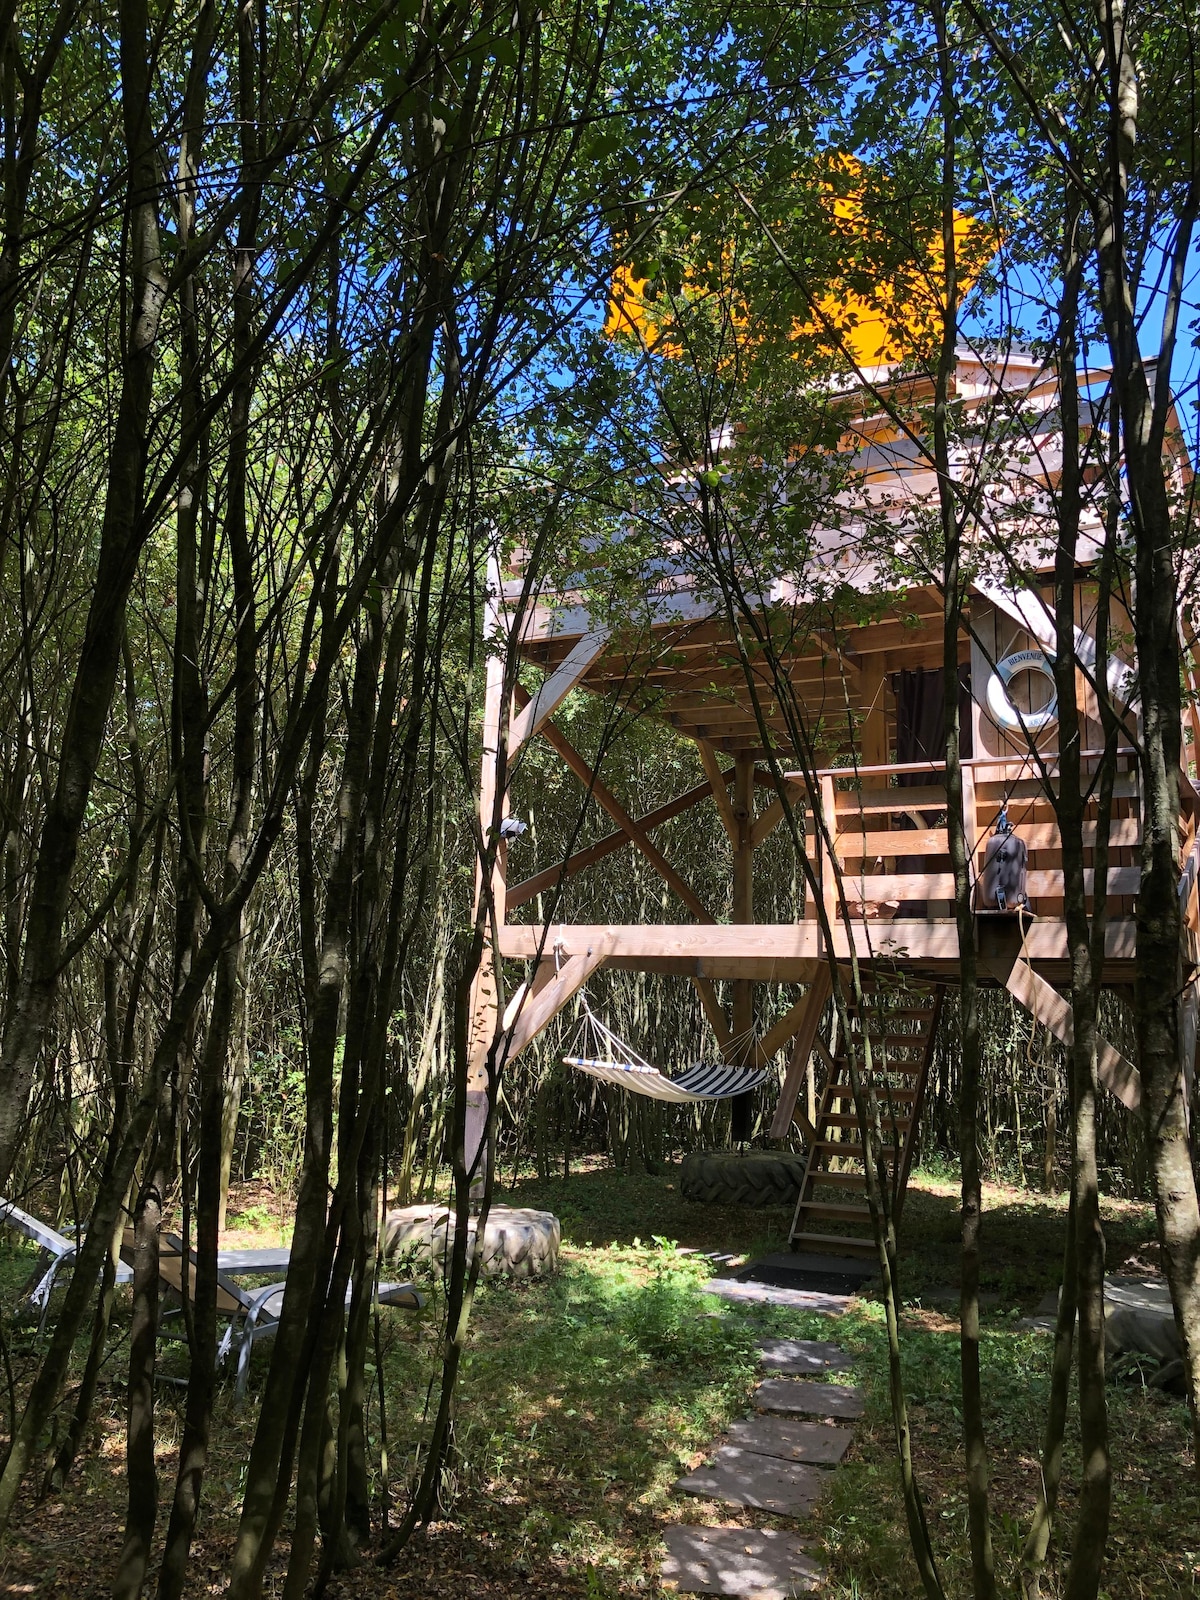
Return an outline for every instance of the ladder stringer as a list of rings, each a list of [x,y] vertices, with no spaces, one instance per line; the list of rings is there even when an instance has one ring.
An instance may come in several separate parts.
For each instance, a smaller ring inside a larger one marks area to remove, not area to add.
[[[791,1248],[869,1257],[876,1250],[872,1232],[857,1234],[816,1232],[814,1224],[846,1224],[871,1230],[863,1149],[847,1060],[847,1043],[843,1038],[831,1052],[817,1041],[818,1051],[827,1061],[828,1071],[789,1236]],[[851,1031],[872,1041],[872,1084],[880,1106],[885,1158],[890,1157],[895,1219],[898,1224],[915,1150],[916,1138],[942,1002],[943,989],[933,991],[871,990],[864,1017],[852,1003],[847,1009]],[[860,1202],[850,1205],[840,1192],[834,1199],[817,1198],[817,1188],[851,1192]],[[842,1171],[831,1168],[835,1158],[843,1163]]]

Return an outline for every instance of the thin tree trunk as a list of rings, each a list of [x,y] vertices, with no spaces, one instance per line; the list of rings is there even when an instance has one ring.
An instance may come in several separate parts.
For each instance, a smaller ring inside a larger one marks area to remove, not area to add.
[[[955,125],[957,110],[953,63],[943,0],[931,0],[937,42],[942,139],[941,196],[943,271],[942,337],[937,370],[933,422],[934,463],[937,474],[943,554],[943,689],[944,693],[948,848],[955,883],[955,914],[958,938],[961,1062],[959,1144],[961,1168],[960,1359],[968,1511],[974,1600],[995,1600],[996,1580],[990,1521],[989,1467],[984,1424],[980,1367],[979,1279],[982,1218],[982,1185],[978,1125],[981,1055],[971,865],[976,816],[965,809],[961,761],[958,646],[962,594],[960,509],[950,462],[949,403],[956,362],[958,299],[955,227],[956,176]]]
[[[1084,481],[1080,433],[1080,399],[1076,377],[1078,301],[1082,268],[1078,244],[1079,204],[1070,194],[1066,201],[1058,345],[1058,375],[1063,446],[1058,488],[1058,535],[1055,560],[1055,679],[1058,708],[1058,790],[1055,806],[1062,848],[1064,909],[1070,965],[1073,1036],[1070,1058],[1072,1086],[1072,1176],[1070,1222],[1076,1261],[1075,1304],[1079,1328],[1079,1386],[1082,1464],[1079,1507],[1066,1590],[1073,1600],[1097,1595],[1112,1501],[1105,1383],[1103,1290],[1105,1246],[1099,1210],[1096,1134],[1097,1097],[1096,1022],[1106,919],[1105,878],[1117,731],[1112,718],[1105,716],[1106,746],[1099,787],[1092,920],[1089,928],[1084,861],[1084,793],[1090,782],[1081,769],[1083,738],[1076,687],[1075,610],[1078,533]],[[1097,630],[1097,662],[1106,660],[1107,563],[1102,571]]]
[[[1042,1576],[1052,1537],[1062,1474],[1063,1451],[1069,1399],[1076,1312],[1077,1282],[1074,1197],[1073,1192],[1068,1208],[1061,1290],[1056,1318],[1051,1374],[1051,1388],[1041,1455],[1041,1483],[1033,1521],[1022,1554],[1022,1578],[1025,1600],[1041,1600]]]
[[[40,836],[19,985],[0,1049],[0,1193],[6,1188],[36,1066],[50,1023],[58,982],[62,937],[76,855],[115,688],[126,602],[145,531],[140,520],[145,474],[146,440],[153,394],[158,333],[165,288],[156,210],[157,172],[151,111],[149,20],[146,0],[121,0],[119,13],[121,100],[128,167],[127,194],[130,306],[119,402],[113,428],[105,501],[91,601],[62,738],[57,778]]]
[[[1097,0],[1096,17],[1104,41],[1109,121],[1105,171],[1095,206],[1098,238],[1100,303],[1113,369],[1113,386],[1119,408],[1130,521],[1134,538],[1134,620],[1141,716],[1141,877],[1136,905],[1135,1016],[1143,1114],[1162,1253],[1182,1347],[1193,1427],[1195,1466],[1200,1473],[1200,1209],[1188,1138],[1178,1023],[1178,1000],[1182,986],[1177,830],[1180,814],[1181,706],[1178,592],[1164,450],[1174,344],[1193,229],[1200,206],[1200,179],[1194,173],[1184,198],[1175,238],[1153,397],[1141,353],[1126,239],[1126,191],[1136,155],[1140,103],[1138,70],[1126,32],[1125,8],[1108,0]]]
[[[113,1587],[113,1600],[137,1600],[145,1578],[157,1512],[158,1483],[154,1446],[154,1381],[159,1312],[159,1238],[173,1144],[172,1087],[165,1079],[160,1087],[156,1148],[150,1177],[143,1186],[134,1217],[133,1272],[133,1308],[131,1317],[126,1456],[127,1503],[124,1539]]]

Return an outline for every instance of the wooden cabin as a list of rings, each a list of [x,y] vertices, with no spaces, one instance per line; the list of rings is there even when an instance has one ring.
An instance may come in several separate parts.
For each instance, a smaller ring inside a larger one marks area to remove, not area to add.
[[[757,984],[806,984],[806,993],[755,1046],[765,1058],[787,1048],[789,1061],[770,1135],[786,1138],[796,1118],[807,1136],[808,1170],[791,1236],[799,1248],[863,1249],[866,1212],[844,1050],[831,1021],[828,941],[816,910],[823,899],[837,963],[854,951],[868,972],[905,980],[867,1018],[850,1020],[878,1040],[877,1082],[885,1088],[899,1204],[912,1153],[942,990],[958,979],[959,953],[946,834],[942,720],[943,604],[936,587],[916,581],[889,593],[877,556],[880,527],[902,541],[933,503],[937,485],[922,453],[882,409],[863,404],[846,436],[855,460],[851,503],[816,544],[822,569],[849,595],[873,596],[870,623],[806,601],[803,575],[780,575],[760,606],[789,616],[780,665],[790,683],[792,719],[765,664],[741,661],[727,621],[680,567],[673,584],[658,570],[648,623],[634,642],[597,624],[584,592],[541,596],[509,644],[543,676],[540,688],[503,707],[501,661],[491,663],[480,815],[491,826],[502,720],[510,764],[528,739],[545,739],[614,823],[609,837],[513,883],[502,848],[493,886],[508,1004],[503,1045],[508,1059],[527,1046],[599,967],[670,974],[693,984],[722,1050],[751,1028]],[[1070,1008],[1057,990],[1068,978],[1059,836],[1046,786],[1057,778],[1053,689],[1044,652],[1054,647],[1048,561],[1037,571],[1057,462],[1057,384],[1033,358],[1010,357],[1000,373],[964,354],[955,389],[964,408],[1003,405],[1022,419],[1023,445],[991,472],[983,498],[996,515],[958,631],[966,826],[977,870],[1002,807],[1027,847],[1032,920],[983,913],[975,920],[981,982],[1005,986],[1039,1023],[1070,1039]],[[696,747],[707,781],[646,815],[610,788],[554,724],[554,711],[572,690],[630,698]],[[639,850],[669,886],[679,915],[669,924],[540,925],[528,919],[535,899],[578,870],[603,875],[605,858],[619,847]],[[1132,984],[1139,843],[1139,779],[1131,736],[1120,752],[1113,807],[1103,983],[1117,989]],[[1082,520],[1076,593],[1076,649],[1086,733],[1083,772],[1094,777],[1103,743],[1094,686],[1100,673],[1136,734],[1136,688],[1126,661],[1095,662],[1096,589],[1089,570],[1102,539],[1099,506]],[[777,772],[804,816],[817,886],[793,924],[753,923],[755,850],[784,817]],[[715,805],[732,844],[732,921],[718,921],[655,843],[655,828],[691,806]],[[471,1055],[476,1122],[498,1016],[490,967],[477,984]],[[795,707],[810,728],[829,718],[854,729],[808,782],[796,768]],[[1195,858],[1199,727],[1190,711],[1180,825],[1181,864]],[[1108,1045],[1101,1049],[1100,1077],[1130,1108],[1139,1102],[1137,1068]],[[1193,869],[1187,891],[1185,972],[1196,969],[1198,917]],[[497,632],[521,591],[521,572],[509,572],[494,599]],[[1129,623],[1114,597],[1111,636],[1122,643]],[[1194,991],[1188,987],[1187,1039],[1196,1040]],[[732,1009],[724,1012],[713,985],[731,982]],[[1016,556],[1027,577],[1004,570],[1005,554]],[[868,514],[876,533],[873,545],[860,535]],[[819,807],[829,843],[812,823]]]

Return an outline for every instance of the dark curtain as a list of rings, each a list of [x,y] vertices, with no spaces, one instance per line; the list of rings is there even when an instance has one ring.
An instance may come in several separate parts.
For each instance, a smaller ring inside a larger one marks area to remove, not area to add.
[[[943,761],[945,751],[943,674],[940,669],[903,669],[892,675],[891,685],[895,699],[897,724],[896,759],[901,764],[922,760]],[[960,753],[965,760],[973,755],[973,728],[970,667],[965,663],[959,667]],[[921,786],[930,780],[922,774],[901,774],[898,779],[902,786]]]

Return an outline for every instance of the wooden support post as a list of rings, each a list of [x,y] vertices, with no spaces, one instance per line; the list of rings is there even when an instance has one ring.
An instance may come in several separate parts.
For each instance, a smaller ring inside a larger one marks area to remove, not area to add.
[[[622,828],[577,852],[563,862],[539,872],[516,885],[509,885],[506,892],[508,909],[514,909],[535,896],[553,889],[563,880],[617,851],[635,844],[634,837]],[[663,822],[670,820],[711,796],[711,786],[705,782],[637,819],[637,827],[645,834]],[[726,785],[733,781],[733,768],[724,774]]]
[[[540,1033],[577,992],[593,971],[602,964],[608,952],[606,941],[600,940],[585,952],[568,957],[551,980],[528,998],[513,1021],[505,1049],[505,1062],[511,1062]]]
[[[998,962],[987,963],[995,975],[1002,978],[1008,991],[1038,1023],[1046,1027],[1069,1049],[1073,1043],[1073,1015],[1071,1005],[1023,958],[1018,958],[1006,972]],[[1141,1080],[1138,1068],[1105,1039],[1097,1034],[1096,1045],[1097,1077],[1129,1110],[1137,1110],[1141,1101]]]
[[[753,827],[754,761],[752,755],[740,754],[735,757],[735,775],[733,810],[738,832],[734,848],[732,922],[743,925],[754,922]],[[752,979],[736,979],[733,984],[732,1024],[734,1065],[757,1065],[758,1052],[752,1037],[754,1021],[754,989]],[[732,1139],[742,1141],[750,1137],[750,1096],[738,1096],[732,1103]]]
[[[514,757],[523,744],[540,731],[561,703],[583,678],[606,646],[609,636],[607,628],[584,635],[559,666],[543,683],[536,694],[513,721],[509,745],[509,757]]]
[[[731,1039],[731,1034],[712,982],[702,975],[693,975],[692,980],[712,1030],[723,1053],[727,1052]]]

